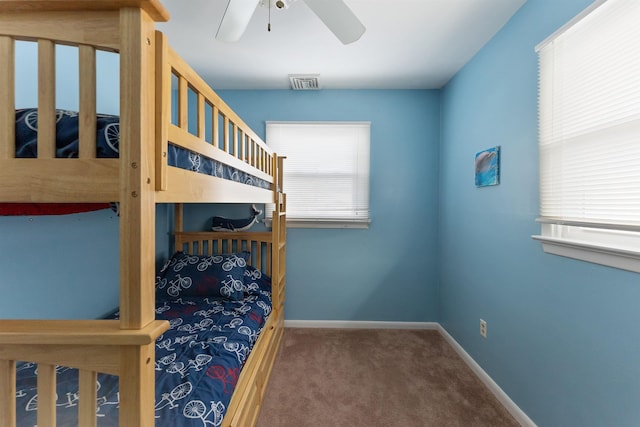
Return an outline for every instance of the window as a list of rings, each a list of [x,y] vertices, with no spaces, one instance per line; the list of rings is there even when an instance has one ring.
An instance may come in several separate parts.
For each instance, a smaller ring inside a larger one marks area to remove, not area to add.
[[[544,251],[633,271],[640,272],[640,48],[640,2],[636,0],[606,0],[597,2],[538,46],[539,64],[539,141],[540,159],[541,235],[533,237],[542,241]]]
[[[289,227],[366,228],[369,223],[369,170],[370,122],[266,122],[266,143],[279,155],[286,156],[284,172],[284,190],[287,195],[287,222]],[[271,212],[267,212],[268,219]]]

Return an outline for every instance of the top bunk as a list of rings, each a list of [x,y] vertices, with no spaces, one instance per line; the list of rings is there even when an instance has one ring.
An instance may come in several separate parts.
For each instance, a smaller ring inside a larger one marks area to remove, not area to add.
[[[0,192],[0,203],[95,203],[118,202],[140,197],[152,203],[268,203],[276,201],[278,186],[278,158],[249,127],[169,45],[164,35],[155,29],[155,22],[168,21],[168,13],[157,0],[90,0],[64,1],[0,0],[0,166],[3,182]],[[96,55],[100,50],[119,54],[119,117],[104,119],[98,110],[96,96],[97,76]],[[58,45],[77,48],[78,64],[78,111],[70,112],[56,108],[56,54]],[[31,110],[16,110],[16,46],[19,42],[37,45],[37,103]],[[69,149],[62,150],[59,135],[65,132],[73,133],[73,158],[67,158]],[[120,147],[111,153],[107,148]],[[60,129],[67,122],[70,128]]]

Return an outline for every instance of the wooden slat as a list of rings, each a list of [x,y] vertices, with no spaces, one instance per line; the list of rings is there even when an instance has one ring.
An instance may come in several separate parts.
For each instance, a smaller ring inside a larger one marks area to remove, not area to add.
[[[260,242],[256,242],[256,250],[255,255],[253,252],[252,254],[252,258],[255,259],[255,267],[261,269],[262,267],[262,246]]]
[[[71,11],[63,13],[46,12],[18,13],[10,13],[3,10],[0,20],[0,34],[12,35],[19,39],[31,40],[44,39],[70,44],[83,44],[95,46],[111,51],[119,51],[119,33],[118,28],[119,16],[117,11],[86,12],[77,11]],[[0,8],[5,4],[4,0],[0,0]]]
[[[178,76],[178,121],[179,127],[185,130],[188,130],[188,83],[186,79],[182,76]]]
[[[0,100],[2,100],[0,111],[0,159],[5,159],[15,157],[15,44],[13,39],[4,36],[0,36],[0,57],[3,61],[0,61]]]
[[[37,422],[38,426],[43,427],[55,427],[56,423],[56,374],[55,365],[39,364],[38,366],[37,385],[38,399]]]
[[[79,105],[80,109],[79,114],[79,158],[87,158],[91,159],[96,158],[97,147],[96,142],[97,135],[96,130],[97,126],[96,115],[96,52],[94,47],[85,45],[79,46]]]
[[[202,94],[198,93],[197,102],[198,100],[197,109],[197,126],[198,124],[197,135],[198,137],[204,140],[205,138],[205,99]]]
[[[212,145],[217,148],[219,148],[219,111],[217,106],[213,105],[212,108]]]
[[[229,129],[230,123],[229,119],[225,114],[223,122],[223,148],[222,148],[224,152],[228,153],[230,152],[229,147]]]
[[[168,129],[171,122],[171,81],[172,77],[171,68],[167,58],[168,54],[168,43],[164,34],[156,30],[156,136],[156,190],[161,191],[166,190],[167,186],[168,142]]]
[[[0,425],[12,427],[16,425],[16,362],[13,360],[0,360]]]
[[[168,328],[168,323],[164,321],[154,321],[149,323],[142,328],[130,330],[121,328],[119,320],[11,320],[0,320],[0,345],[7,344],[27,344],[46,345],[50,344],[71,345],[109,345],[113,346],[126,345],[145,345],[151,343]]]
[[[174,228],[175,232],[182,232],[184,228],[183,211],[183,204],[181,203],[177,203],[175,204],[174,213],[175,216],[174,221]]]
[[[78,425],[85,427],[97,427],[97,375],[96,371],[79,370],[79,396],[78,419]]]
[[[277,180],[278,188],[282,189],[284,184],[283,183],[283,171],[284,161],[285,157],[280,156],[276,156],[278,157],[274,159],[274,163],[277,165],[276,168]]]
[[[236,124],[232,122],[230,122],[231,131],[233,136],[233,154],[235,158],[241,159],[240,155],[239,142],[239,131],[240,131]]]
[[[56,122],[55,99],[56,78],[55,77],[55,44],[49,40],[38,40],[38,105],[37,148],[38,158],[55,158],[56,138]]]
[[[273,191],[244,184],[173,167],[168,167],[168,174],[169,188],[165,191],[156,193],[156,203],[188,203],[217,202],[224,200],[229,203],[273,203]]]
[[[7,360],[20,360],[57,366],[66,366],[79,369],[92,370],[113,375],[120,375],[120,349],[118,346],[86,345],[65,345],[55,344],[51,345],[29,344],[22,345],[12,344],[12,345],[0,345],[0,357]]]
[[[0,0],[0,12],[26,12],[43,11],[47,13],[56,12],[63,12],[66,14],[76,11],[98,11],[102,13],[109,11],[117,11],[124,7],[136,7],[141,8],[147,12],[153,19],[159,22],[164,22],[169,20],[169,13],[162,5],[160,0],[77,0],[63,1],[41,0]]]
[[[58,202],[62,201],[67,203],[100,202],[118,201],[120,197],[118,176],[119,168],[119,159],[0,159],[0,169],[3,181],[0,187],[0,199],[9,202]]]

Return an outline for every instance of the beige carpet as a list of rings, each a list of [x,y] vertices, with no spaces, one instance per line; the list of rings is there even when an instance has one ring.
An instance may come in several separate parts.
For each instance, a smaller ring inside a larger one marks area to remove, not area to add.
[[[285,328],[282,349],[277,357],[258,422],[257,427],[385,427],[389,426],[412,427],[442,426],[479,427],[519,426],[518,424],[473,373],[436,330],[419,330],[304,329],[300,328]]]

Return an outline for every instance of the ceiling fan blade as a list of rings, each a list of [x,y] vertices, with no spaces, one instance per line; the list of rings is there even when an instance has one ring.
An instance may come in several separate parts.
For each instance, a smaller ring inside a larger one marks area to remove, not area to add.
[[[348,44],[357,41],[364,33],[366,29],[365,27],[347,5],[341,0],[304,0],[309,7],[324,23],[336,36],[343,44]]]
[[[226,42],[233,42],[238,41],[246,29],[252,16],[258,5],[260,0],[229,0],[224,14],[216,35],[216,39]]]

